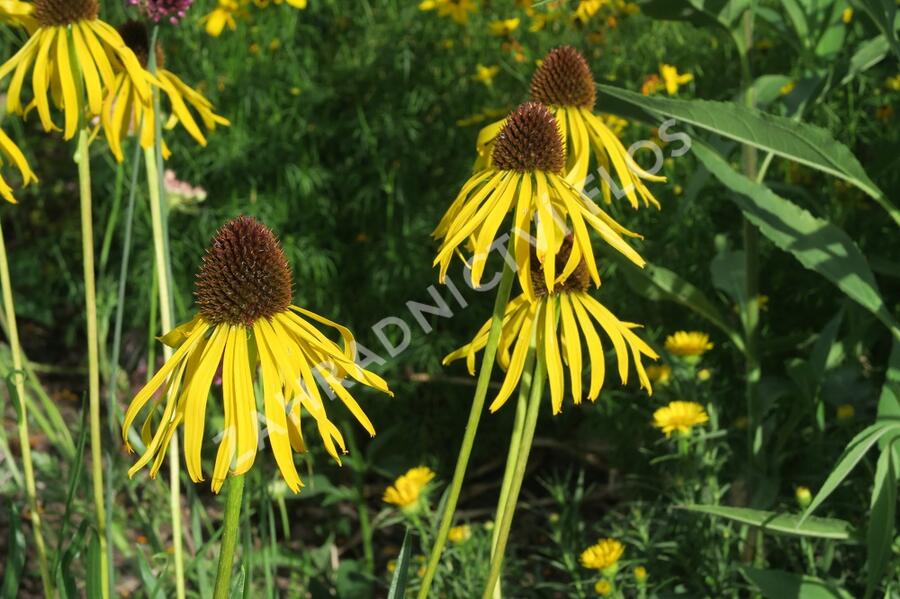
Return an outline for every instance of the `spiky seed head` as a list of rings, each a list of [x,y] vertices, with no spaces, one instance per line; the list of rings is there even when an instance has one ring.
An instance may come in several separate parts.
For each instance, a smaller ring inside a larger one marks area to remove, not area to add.
[[[583,258],[565,281],[556,284],[553,290],[554,294],[579,291],[585,291],[589,288],[591,280],[589,270]],[[543,267],[532,246],[530,265],[532,284],[535,296],[539,298],[548,295]],[[573,237],[570,233],[564,239],[555,257],[556,274],[562,272],[571,254],[573,246]]]
[[[531,98],[546,105],[559,106],[577,106],[593,110],[596,100],[596,92],[594,79],[587,62],[582,54],[572,46],[561,46],[551,51],[544,59],[541,65],[534,74],[531,82],[530,91]]]
[[[290,306],[292,298],[292,274],[287,260],[278,240],[270,229],[253,218],[241,216],[225,224],[219,229],[208,248],[195,282],[195,297],[204,318],[212,324],[251,325],[260,318],[270,317],[285,310]]]
[[[519,106],[507,119],[497,137],[492,155],[493,164],[497,169],[524,172],[537,170],[556,173],[561,172],[566,164],[562,140],[556,119],[547,107],[537,102],[528,102]]]
[[[34,8],[32,14],[38,24],[45,27],[64,26],[84,20],[96,20],[99,14],[99,5],[97,0],[35,0],[33,4]]]

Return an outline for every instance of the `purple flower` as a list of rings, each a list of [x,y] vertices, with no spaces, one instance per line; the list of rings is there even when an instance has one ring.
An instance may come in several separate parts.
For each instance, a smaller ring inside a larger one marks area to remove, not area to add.
[[[156,23],[166,18],[171,24],[176,24],[183,18],[193,2],[193,0],[128,0],[129,4],[138,7],[151,19]]]

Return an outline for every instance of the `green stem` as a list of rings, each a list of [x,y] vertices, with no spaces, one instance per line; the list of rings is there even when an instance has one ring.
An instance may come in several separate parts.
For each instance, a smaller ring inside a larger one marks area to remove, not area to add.
[[[12,355],[13,369],[12,376],[14,380],[18,404],[17,409],[18,420],[17,424],[25,481],[25,486],[36,549],[39,561],[39,568],[45,597],[49,598],[54,596],[54,589],[49,573],[45,542],[43,537],[41,516],[38,504],[33,464],[31,453],[29,428],[28,423],[22,354],[20,347],[6,249],[2,229],[0,227],[0,275],[5,315],[8,329],[10,350]]]
[[[215,599],[228,599],[230,592],[230,584],[233,567],[235,549],[237,542],[245,475],[229,476],[224,519],[224,529],[222,538],[213,597]]]
[[[513,479],[526,418],[528,398],[531,388],[535,357],[536,329],[531,340],[530,345],[523,368],[523,373],[519,388],[513,427],[510,440],[507,460],[494,520],[495,524],[492,534],[491,556],[495,556],[500,530],[498,524],[502,520]],[[493,599],[498,599],[502,597],[501,583],[499,579],[493,591]]]
[[[91,183],[89,148],[90,132],[85,127],[79,131],[76,159],[78,166],[81,214],[87,336],[87,344],[89,383],[89,402],[92,478],[97,530],[100,544],[101,591],[103,599],[109,598],[109,561],[107,550],[109,545],[108,532],[106,525],[106,511],[103,478],[103,469],[100,414],[100,395],[97,308],[93,235]]]
[[[484,352],[474,395],[463,439],[438,532],[431,550],[427,567],[417,599],[427,599],[451,526],[483,409],[493,368],[500,336],[502,321],[511,290],[515,272],[513,267],[506,258],[512,255],[511,247],[514,239],[510,238],[508,254],[504,258],[504,269],[493,309],[492,322]]]
[[[500,577],[503,560],[511,528],[512,521],[524,478],[528,460],[538,419],[546,371],[543,358],[539,353],[536,362],[526,417],[511,485],[503,512],[503,516],[499,526],[496,548],[492,556],[488,581],[482,594],[483,599],[490,599]]]

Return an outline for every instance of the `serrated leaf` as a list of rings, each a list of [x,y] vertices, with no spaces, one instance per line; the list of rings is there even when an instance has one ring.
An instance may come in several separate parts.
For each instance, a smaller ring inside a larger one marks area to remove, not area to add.
[[[852,599],[851,595],[844,590],[820,579],[814,577],[777,570],[764,570],[745,566],[740,568],[742,573],[759,591],[767,599]]]
[[[662,117],[670,117],[813,168],[842,179],[862,190],[886,210],[896,223],[900,225],[900,212],[870,178],[854,155],[847,147],[835,140],[827,130],[788,118],[769,114],[734,103],[702,100],[684,100],[647,96],[608,85],[597,85],[601,103],[611,99],[629,104]],[[616,104],[611,104],[609,110],[615,110]]]
[[[695,140],[693,152],[707,169],[735,194],[728,195],[743,212],[747,219],[778,247],[790,253],[805,267],[818,273],[833,283],[849,297],[868,310],[884,323],[896,338],[900,339],[900,327],[882,298],[876,280],[863,254],[849,236],[837,226],[814,216],[804,209],[777,195],[764,185],[755,182],[734,170],[723,157],[704,144]]]
[[[848,522],[842,520],[829,518],[809,518],[802,522],[800,514],[781,513],[747,508],[710,505],[689,505],[681,507],[687,510],[706,514],[727,519],[760,528],[766,532],[795,536],[819,538],[837,540],[846,540],[850,538],[852,527]]]

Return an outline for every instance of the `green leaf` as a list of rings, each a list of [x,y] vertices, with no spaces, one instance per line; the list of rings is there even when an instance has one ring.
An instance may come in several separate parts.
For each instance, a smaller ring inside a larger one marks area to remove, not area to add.
[[[885,35],[897,57],[900,58],[900,43],[898,40],[896,30],[897,8],[895,0],[850,0],[856,7],[861,9],[870,17],[881,32]]]
[[[26,556],[26,542],[24,533],[21,527],[21,517],[15,503],[11,501],[9,505],[9,535],[6,548],[6,557],[3,580],[0,589],[0,597],[11,599],[18,596],[18,592]]]
[[[891,446],[889,445],[882,452],[877,463],[873,489],[868,529],[866,538],[868,573],[865,598],[871,597],[881,581],[890,559],[894,535],[897,497],[897,481]]]
[[[740,568],[741,573],[757,588],[762,595],[768,599],[852,599],[851,595],[842,589],[820,579],[814,577],[776,570],[764,570],[746,566]]]
[[[805,165],[842,179],[864,191],[888,212],[896,223],[900,225],[900,212],[869,177],[857,159],[847,147],[835,140],[827,130],[787,118],[765,113],[731,102],[719,102],[703,100],[681,100],[643,95],[609,85],[598,85],[599,101],[605,105],[609,99],[628,104],[661,117],[670,117],[776,155]],[[617,104],[611,103],[609,109],[614,111]]]
[[[651,0],[642,5],[641,12],[653,18],[671,20],[684,20],[703,27],[713,24],[719,25],[730,31],[737,23],[740,17],[750,4],[750,0]]]
[[[744,524],[758,527],[767,532],[795,536],[820,538],[836,540],[846,540],[850,538],[852,527],[848,522],[842,520],[829,518],[809,518],[804,522],[799,514],[790,514],[745,508],[710,505],[689,505],[681,507],[688,510],[724,518]]]
[[[791,253],[805,267],[818,273],[833,283],[849,297],[871,312],[888,327],[896,338],[900,339],[900,326],[888,309],[880,294],[877,283],[862,252],[843,230],[777,195],[765,186],[749,179],[736,171],[717,153],[704,144],[695,140],[693,152],[709,171],[734,192],[728,197],[737,204],[749,221],[759,228],[762,233],[778,247]]]
[[[850,473],[869,450],[874,445],[883,437],[888,434],[896,435],[900,433],[900,422],[896,421],[877,422],[860,432],[848,445],[832,471],[803,515],[804,520],[811,515]]]
[[[396,563],[396,567],[394,573],[389,590],[388,599],[404,599],[407,585],[408,570],[411,557],[411,536],[410,528],[407,526],[404,537],[399,556]]]
[[[877,413],[877,421],[900,420],[900,341],[894,339],[888,361],[885,378],[878,402]],[[895,467],[900,468],[900,447],[895,446]],[[879,448],[884,449],[889,442],[883,438],[879,443]]]
[[[690,309],[713,324],[725,333],[738,350],[744,351],[744,343],[742,338],[728,323],[715,304],[693,285],[681,278],[675,273],[661,266],[648,263],[642,270],[609,251],[608,256],[616,261],[628,284],[638,293],[647,298],[655,301],[664,300],[675,302]]]
[[[101,597],[102,582],[101,563],[101,553],[99,537],[96,531],[91,531],[87,555],[86,573],[87,577],[86,582],[86,593],[87,597]]]
[[[841,84],[846,84],[865,71],[882,61],[890,50],[890,46],[887,38],[883,35],[879,35],[859,45],[856,51],[851,58],[846,73],[841,80]]]
[[[724,293],[739,306],[745,305],[748,301],[745,282],[745,253],[741,251],[730,251],[726,250],[716,255],[710,263],[710,268],[713,285]]]

